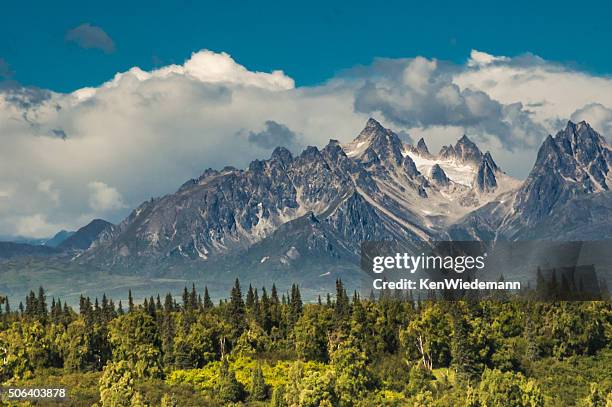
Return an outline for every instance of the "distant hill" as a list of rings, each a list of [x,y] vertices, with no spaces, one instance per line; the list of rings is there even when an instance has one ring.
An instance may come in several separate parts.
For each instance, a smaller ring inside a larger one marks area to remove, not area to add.
[[[68,238],[75,234],[75,232],[74,231],[70,231],[62,230],[55,235],[50,239],[44,242],[45,247],[46,246],[53,247],[57,247],[62,243]]]
[[[33,245],[24,243],[4,242],[0,242],[0,258],[4,259],[16,257],[31,256],[47,256],[57,254],[61,252],[58,249],[51,247],[39,245]]]
[[[60,243],[57,248],[65,251],[68,250],[86,250],[91,246],[92,242],[96,240],[102,232],[113,227],[113,224],[101,219],[95,219],[85,226],[79,229]]]

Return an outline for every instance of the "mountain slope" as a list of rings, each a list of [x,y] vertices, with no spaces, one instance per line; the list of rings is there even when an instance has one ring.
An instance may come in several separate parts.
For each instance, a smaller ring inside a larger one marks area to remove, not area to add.
[[[74,232],[64,239],[57,247],[58,248],[65,251],[76,250],[87,250],[98,237],[104,232],[112,228],[114,224],[101,219],[94,219],[93,221]]]
[[[60,253],[60,251],[52,247],[40,245],[33,245],[24,243],[4,242],[0,242],[0,259],[8,259],[18,257],[30,257],[51,256]]]
[[[577,124],[570,121],[564,130],[558,132],[554,137],[548,136],[540,148],[533,168],[527,178],[516,193],[501,195],[496,203],[468,214],[448,229],[451,237],[469,236],[478,240],[493,236],[497,239],[518,240],[550,239],[555,240],[591,240],[608,238],[609,234],[606,229],[612,214],[609,189],[611,178],[612,153],[604,138],[583,121]]]
[[[610,151],[604,140],[585,123],[573,124],[544,142],[529,178],[523,184],[504,173],[488,151],[484,153],[465,134],[453,145],[443,147],[438,155],[432,155],[422,139],[414,146],[404,144],[395,133],[371,118],[357,137],[344,146],[333,139],[322,149],[310,146],[296,157],[284,148],[276,148],[269,159],[253,161],[246,170],[227,167],[220,171],[210,169],[182,185],[175,193],[143,203],[116,227],[106,228],[77,261],[91,263],[103,269],[123,271],[143,271],[157,276],[189,270],[210,274],[248,269],[250,273],[265,273],[265,269],[283,273],[300,271],[313,276],[330,265],[352,267],[357,264],[361,242],[371,240],[393,240],[405,243],[444,239],[516,239],[542,236],[544,230],[555,231],[557,236],[605,236],[588,225],[603,221],[610,208],[608,196]],[[588,208],[574,228],[562,219],[578,208]]]

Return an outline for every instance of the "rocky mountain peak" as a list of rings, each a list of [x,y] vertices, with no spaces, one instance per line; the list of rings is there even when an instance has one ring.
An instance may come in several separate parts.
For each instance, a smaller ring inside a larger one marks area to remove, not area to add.
[[[488,151],[484,154],[482,162],[484,162],[495,172],[499,171],[500,170],[499,168],[494,161],[489,151]]]
[[[402,149],[403,151],[403,144],[398,136],[392,131],[383,127],[379,122],[374,119],[370,118],[365,127],[358,136],[351,144],[363,152],[359,156],[367,151],[367,157],[370,161],[373,157],[372,151],[377,155],[380,160],[394,163],[396,165],[401,165],[403,158]],[[367,149],[373,150],[368,153]],[[360,146],[368,146],[365,148]]]
[[[442,159],[446,159],[444,160],[450,159],[454,159],[456,155],[455,148],[451,145],[447,145],[449,146],[442,146],[442,147],[438,155]]]
[[[476,174],[474,183],[476,187],[479,192],[491,192],[495,190],[497,186],[496,172],[498,172],[498,168],[492,159],[489,153],[487,152],[478,167],[478,170]]]
[[[276,160],[283,164],[285,166],[289,164],[293,161],[293,156],[292,154],[287,148],[283,147],[276,147],[273,151],[271,157],[272,160]]]
[[[302,152],[299,157],[300,160],[315,160],[320,159],[322,158],[321,153],[317,147],[315,146],[307,146]]]
[[[456,160],[457,159],[462,162],[471,162],[477,164],[481,162],[482,158],[482,153],[475,143],[470,140],[466,135],[463,135],[457,142],[454,147]]]
[[[450,181],[443,169],[437,164],[436,164],[432,166],[430,173],[430,177],[435,184],[441,186],[445,186],[449,185]]]
[[[417,143],[416,149],[419,154],[426,157],[430,157],[431,155],[425,142],[423,138],[420,138],[418,142]]]
[[[549,135],[544,141],[538,152],[536,162],[533,168],[518,194],[515,206],[518,210],[522,211],[524,219],[528,223],[539,220],[548,215],[554,208],[564,204],[575,197],[596,192],[609,190],[610,178],[609,168],[612,163],[612,156],[610,148],[604,139],[587,122],[574,123],[569,121],[566,127],[553,137]]]
[[[379,133],[384,133],[387,131],[378,121],[373,118],[369,118],[364,128],[357,137],[358,140],[368,139],[375,135]]]

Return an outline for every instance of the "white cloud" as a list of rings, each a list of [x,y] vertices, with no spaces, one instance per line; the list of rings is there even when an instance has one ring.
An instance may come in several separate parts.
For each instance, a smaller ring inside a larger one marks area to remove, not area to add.
[[[17,218],[14,221],[16,235],[20,236],[38,238],[48,237],[60,230],[63,227],[60,225],[49,223],[45,214],[38,213]]]
[[[125,207],[121,194],[114,188],[109,186],[103,182],[98,181],[94,181],[87,184],[90,191],[89,200],[89,204],[92,209],[97,212],[101,212],[120,209]]]
[[[503,56],[496,56],[483,52],[473,49],[471,52],[470,57],[467,64],[469,68],[477,68],[481,67],[498,62],[506,62],[510,61],[510,58]]]
[[[58,190],[53,188],[53,181],[48,179],[41,181],[38,184],[38,190],[48,195],[51,201],[56,205],[58,205],[60,201],[59,191]]]
[[[612,109],[606,107],[599,103],[591,103],[577,110],[571,115],[571,119],[575,122],[586,121],[593,127],[600,130],[606,136],[609,141],[612,140]]]
[[[331,138],[347,141],[356,136],[370,114],[396,130],[409,133],[415,141],[423,134],[433,151],[466,132],[484,149],[491,150],[497,162],[512,175],[524,176],[531,166],[540,140],[570,117],[589,117],[597,130],[609,130],[607,110],[612,108],[612,80],[566,69],[533,56],[508,58],[473,52],[470,61],[461,66],[423,58],[374,61],[372,65],[348,71],[316,87],[295,87],[293,80],[281,71],[252,72],[226,54],[200,50],[182,65],[172,65],[148,72],[136,68],[118,74],[100,87],[83,89],[67,94],[20,87],[0,92],[0,235],[54,233],[60,228],[74,230],[98,216],[117,222],[142,201],[174,191],[187,179],[200,175],[207,167],[220,168],[229,165],[245,168],[250,160],[268,155],[275,140],[322,146]]]

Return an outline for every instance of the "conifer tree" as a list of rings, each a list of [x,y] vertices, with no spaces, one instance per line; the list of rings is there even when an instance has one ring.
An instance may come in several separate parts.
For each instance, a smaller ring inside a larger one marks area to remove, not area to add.
[[[41,321],[45,321],[47,317],[48,313],[46,301],[46,296],[44,290],[42,286],[39,287],[37,302],[36,300],[37,311],[37,315],[38,317]]]
[[[229,321],[233,329],[233,333],[236,339],[237,339],[244,330],[246,326],[245,313],[245,305],[242,296],[239,279],[238,278],[235,280],[235,284],[231,291],[230,300],[227,310],[228,311]]]
[[[128,312],[133,312],[134,310],[134,305],[132,293],[131,289],[130,288],[128,295]]]
[[[259,310],[259,314],[258,321],[261,327],[269,334],[272,328],[272,316],[271,303],[266,291],[265,286],[262,289],[262,296],[260,305]]]
[[[266,385],[261,367],[258,365],[253,371],[251,378],[251,384],[249,388],[249,398],[253,401],[264,401],[267,397],[268,390]]]
[[[229,365],[227,360],[225,357],[220,367],[220,369],[217,392],[220,400],[221,401],[226,404],[238,402],[244,400],[244,387],[236,378],[235,373],[229,369]]]
[[[451,364],[455,371],[457,378],[461,381],[471,382],[479,377],[481,372],[476,363],[476,354],[468,342],[468,337],[469,327],[458,309],[453,309],[452,313],[453,333],[451,341]]]
[[[197,309],[197,293],[195,287],[195,283],[192,283],[192,287],[191,291],[189,295],[189,300],[190,310],[192,310],[192,311]]]
[[[211,309],[215,306],[214,305],[210,297],[207,286],[205,286],[204,296],[203,303],[203,307],[205,310],[207,309]]]
[[[254,310],[255,300],[253,289],[251,284],[249,284],[249,288],[247,294],[245,304],[247,309],[252,312]]]

